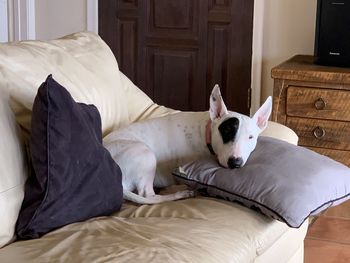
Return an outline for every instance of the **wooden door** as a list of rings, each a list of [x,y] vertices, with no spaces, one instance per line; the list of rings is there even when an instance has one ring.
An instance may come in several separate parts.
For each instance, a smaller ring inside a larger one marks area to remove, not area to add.
[[[254,0],[104,0],[99,2],[99,32],[101,36],[109,45],[117,58],[121,71],[125,74],[138,86],[156,102],[169,107],[182,110],[207,110],[210,92],[215,83],[219,84],[224,98],[229,109],[249,114],[250,102],[253,16]]]

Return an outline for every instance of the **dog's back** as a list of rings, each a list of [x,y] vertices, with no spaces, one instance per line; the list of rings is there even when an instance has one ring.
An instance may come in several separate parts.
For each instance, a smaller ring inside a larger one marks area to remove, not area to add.
[[[210,154],[206,146],[205,139],[205,126],[209,118],[209,112],[180,112],[166,116],[137,122],[113,132],[104,138],[104,143],[106,147],[112,154],[122,168],[131,165],[137,165],[130,155],[128,160],[118,155],[123,155],[126,148],[137,144],[136,149],[140,149],[140,154],[142,154],[143,149],[147,148],[153,153],[156,159],[157,165],[156,175],[154,185],[158,187],[162,187],[170,185],[174,183],[171,174],[172,170],[179,165],[198,158],[199,157]],[[146,145],[140,148],[140,143]]]

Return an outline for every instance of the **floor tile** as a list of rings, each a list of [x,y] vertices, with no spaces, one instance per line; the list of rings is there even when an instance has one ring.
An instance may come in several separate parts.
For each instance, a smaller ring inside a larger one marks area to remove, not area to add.
[[[350,200],[348,201],[343,203],[339,205],[328,209],[324,214],[324,215],[329,216],[335,217],[350,218]]]
[[[350,263],[350,245],[347,245],[320,240],[306,239],[305,242],[305,250],[304,263]]]
[[[309,219],[309,227],[310,227],[315,223],[318,218],[318,216],[310,216]]]
[[[310,226],[308,231],[307,236],[308,237],[315,239],[327,240],[350,245],[350,219],[327,217],[321,216]]]

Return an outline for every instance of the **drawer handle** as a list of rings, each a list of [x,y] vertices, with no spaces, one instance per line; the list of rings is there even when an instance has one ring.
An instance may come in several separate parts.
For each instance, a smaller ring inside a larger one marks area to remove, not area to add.
[[[324,99],[322,98],[318,98],[314,103],[315,108],[318,110],[324,110],[326,106],[326,103]]]
[[[313,130],[313,134],[315,138],[319,139],[324,137],[326,135],[326,131],[321,127],[317,126],[319,127],[317,127]]]

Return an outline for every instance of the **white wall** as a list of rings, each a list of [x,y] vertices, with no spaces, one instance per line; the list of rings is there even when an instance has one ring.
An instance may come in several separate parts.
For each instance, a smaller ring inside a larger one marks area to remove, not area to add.
[[[8,40],[8,25],[7,6],[7,0],[0,0],[0,42],[7,42]]]
[[[255,0],[254,9],[253,37],[252,54],[252,71],[251,86],[252,90],[251,99],[251,105],[250,114],[251,116],[259,109],[260,105],[261,91],[262,69],[262,57],[263,41],[264,5],[264,0]]]
[[[44,40],[57,38],[75,32],[87,30],[87,0],[36,0],[35,6],[36,26],[36,39]]]
[[[315,25],[316,21],[316,0],[254,0],[257,1],[265,1],[264,12],[263,41],[262,59],[261,102],[265,100],[267,96],[272,95],[273,91],[273,81],[271,78],[271,69],[290,57],[296,54],[308,54],[312,55],[314,51]]]

